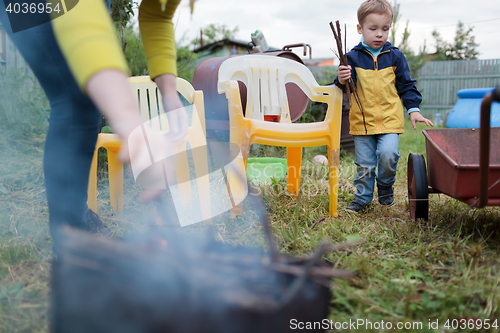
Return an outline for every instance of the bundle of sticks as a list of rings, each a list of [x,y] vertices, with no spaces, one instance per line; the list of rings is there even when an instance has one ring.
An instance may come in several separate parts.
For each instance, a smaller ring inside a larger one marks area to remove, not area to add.
[[[339,59],[341,66],[348,66],[348,63],[346,55],[347,51],[346,40],[347,33],[346,32],[346,25],[344,28],[345,35],[344,42],[344,51],[342,45],[342,38],[340,24],[338,20],[336,22],[336,30],[332,22],[329,23],[335,39],[337,45],[338,53],[335,53]],[[351,95],[351,90],[362,114],[365,131],[365,135],[367,135],[367,129],[365,119],[364,111],[357,93],[356,87],[351,77],[346,83],[346,90],[350,107],[352,106]]]

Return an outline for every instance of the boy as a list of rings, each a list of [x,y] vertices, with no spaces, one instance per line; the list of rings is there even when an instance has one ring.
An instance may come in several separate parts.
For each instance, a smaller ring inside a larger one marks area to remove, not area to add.
[[[434,126],[431,121],[420,114],[419,106],[423,98],[416,87],[416,81],[410,77],[409,67],[403,53],[387,41],[393,18],[393,8],[387,0],[365,0],[357,11],[358,19],[357,31],[362,35],[362,41],[347,54],[349,66],[339,66],[335,84],[345,91],[346,82],[352,77],[364,111],[364,117],[357,104],[353,101],[350,113],[350,132],[353,136],[355,145],[355,162],[357,166],[357,172],[354,182],[356,189],[355,197],[347,208],[348,212],[359,212],[372,202],[375,182],[377,180],[379,203],[386,206],[394,205],[393,186],[395,180],[397,163],[400,155],[398,149],[399,134],[404,133],[404,115],[403,104],[408,111],[414,130],[417,122],[423,122],[428,126]],[[374,173],[377,166],[377,174]]]

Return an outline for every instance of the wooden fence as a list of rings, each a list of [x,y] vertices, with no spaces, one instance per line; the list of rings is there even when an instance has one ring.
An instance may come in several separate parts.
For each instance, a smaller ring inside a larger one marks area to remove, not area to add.
[[[24,77],[25,87],[26,91],[28,92],[32,91],[35,86],[39,84],[34,74],[24,59],[11,40],[7,36],[5,31],[0,24],[0,81],[8,80],[12,80],[12,77]]]
[[[1,25],[0,26],[0,66],[3,70],[7,70],[15,68],[23,70],[26,75],[34,76],[33,74],[22,56],[10,39],[7,36]]]
[[[418,88],[423,97],[423,102],[421,106],[422,113],[427,116],[431,116],[437,113],[446,114],[454,105],[458,99],[457,92],[462,89],[475,88],[485,88],[494,87],[500,84],[500,59],[495,59],[491,60],[476,60],[434,61],[428,62],[420,69],[418,79]]]

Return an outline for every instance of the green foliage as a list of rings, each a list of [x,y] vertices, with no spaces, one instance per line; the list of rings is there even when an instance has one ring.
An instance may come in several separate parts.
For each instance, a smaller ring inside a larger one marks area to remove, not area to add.
[[[234,35],[238,32],[239,28],[238,26],[231,30],[224,24],[212,23],[202,29],[203,35],[202,39],[204,45],[210,44],[217,41],[229,38],[234,38]],[[192,45],[199,46],[200,42],[199,38],[192,41]]]
[[[312,102],[310,101],[307,106],[303,114],[297,121],[297,123],[303,123],[323,121],[326,113],[326,104]],[[321,68],[320,72],[313,73],[318,84],[323,85],[327,85],[332,84],[337,74],[337,66],[326,66],[328,67]]]
[[[37,81],[31,76],[26,74],[24,69],[9,69],[4,72],[0,79],[0,127],[15,129],[23,134],[36,133],[40,133],[46,130],[48,123],[49,111],[49,103],[43,91]]]
[[[102,127],[100,132],[103,133],[113,133],[113,131],[111,127],[107,125]]]
[[[326,111],[326,104],[322,103],[317,103],[309,102],[306,108],[306,109],[302,115],[296,122],[299,123],[306,123],[323,121],[325,117]]]
[[[411,221],[408,212],[406,180],[406,158],[409,152],[425,153],[425,139],[420,131],[426,127],[419,123],[416,131],[407,120],[404,134],[400,136],[400,157],[395,185],[396,203],[391,207],[382,207],[375,200],[363,214],[351,215],[344,210],[354,194],[351,183],[356,172],[353,153],[341,153],[338,209],[339,217],[328,217],[328,167],[310,162],[313,156],[324,153],[324,147],[308,147],[304,149],[301,178],[301,196],[296,200],[288,195],[286,180],[257,188],[265,201],[277,250],[281,253],[308,258],[322,241],[338,242],[347,241],[356,235],[365,240],[362,244],[343,250],[325,253],[323,259],[332,263],[335,269],[346,269],[356,273],[355,277],[335,279],[332,284],[328,318],[335,322],[364,321],[392,323],[393,330],[366,329],[362,327],[345,332],[396,332],[396,322],[423,323],[423,329],[401,330],[397,332],[455,332],[444,327],[446,320],[469,318],[494,320],[500,317],[500,232],[498,226],[500,207],[491,207],[471,210],[459,223],[435,240],[430,241],[467,208],[465,204],[441,194],[431,194],[429,221]],[[43,182],[30,182],[25,171],[33,165],[41,170],[41,142],[15,138],[12,130],[1,130],[0,136],[0,169],[0,174],[13,173],[6,183],[5,176],[0,179],[0,185],[6,188],[10,194],[0,193],[0,323],[0,332],[48,332],[51,252],[51,243],[47,224],[48,217]],[[99,183],[99,215],[116,236],[139,233],[151,228],[145,222],[157,205],[140,203],[137,199],[141,189],[134,183],[130,168],[125,168],[124,191],[124,214],[118,214],[109,208],[108,181]],[[207,222],[184,228],[185,232],[197,232],[211,226],[219,241],[237,245],[266,247],[265,237],[255,209],[250,202],[244,202],[242,218],[230,219],[227,212]],[[286,148],[262,146],[265,156],[285,156]],[[439,328],[434,331],[428,328],[428,321],[439,322]],[[34,146],[39,146],[26,154],[20,152]],[[490,329],[477,332],[495,332],[499,329]],[[211,192],[211,200],[217,200],[218,196]],[[15,185],[14,179],[20,179],[21,185]],[[24,149],[11,149],[14,144]]]
[[[126,53],[127,45],[129,41],[126,37],[126,28],[131,25],[134,15],[134,7],[137,7],[137,3],[132,0],[111,0],[110,12],[110,16],[114,23],[122,48],[123,52]],[[129,59],[126,60],[129,61]]]
[[[1,285],[0,288],[0,301],[4,300],[5,299],[9,301],[10,302],[14,300],[18,299],[22,297],[24,292],[22,286],[23,286],[23,282],[22,281],[12,286]]]
[[[127,63],[129,67],[131,76],[139,76],[148,74],[147,61],[141,36],[139,31],[135,30],[132,24],[125,27],[118,26],[118,33],[122,40],[122,45]],[[176,44],[178,77],[183,78],[190,82],[191,82],[197,63],[197,56],[190,50],[188,45],[182,45],[186,37],[182,37]]]
[[[181,39],[176,42],[177,60],[177,76],[183,78],[190,82],[191,82],[194,74],[194,71],[199,62],[197,60],[197,54],[191,51],[189,45],[183,45],[186,39],[184,35]]]
[[[410,40],[409,42],[410,35],[409,24],[409,20],[407,20],[405,28],[402,37],[401,43],[399,43],[398,48],[402,51],[406,58],[409,66],[412,77],[418,80],[418,73],[419,69],[425,65],[427,59],[426,46],[424,40],[424,46],[419,50],[418,54],[415,54],[410,45]],[[398,21],[401,17],[399,9],[401,5],[395,0],[393,6],[394,10],[394,14],[393,21],[391,29],[391,44],[396,45],[396,36],[398,25]]]
[[[134,7],[137,7],[137,2],[130,0],[111,0],[110,13],[111,19],[112,17],[113,22],[117,23],[124,28],[130,24],[134,15]]]
[[[398,48],[402,51],[406,58],[410,69],[411,75],[413,78],[418,80],[418,73],[419,69],[423,67],[427,60],[427,56],[425,40],[423,46],[416,55],[411,48],[409,40],[410,35],[409,24],[408,20],[406,23],[405,29],[402,36],[402,40]]]
[[[315,77],[319,85],[323,85],[332,84],[332,83],[337,75],[337,67],[335,66],[324,66],[319,73],[315,74]]]
[[[465,28],[463,23],[459,20],[453,44],[445,41],[436,29],[432,33],[436,42],[436,56],[431,60],[463,60],[476,59],[479,53],[476,49],[478,45],[475,41],[475,36],[472,35],[473,27]]]
[[[391,29],[390,43],[393,45],[396,45],[396,34],[398,27],[398,22],[401,16],[400,14],[399,7],[400,9],[400,4],[397,3],[397,0],[395,0],[393,6],[394,13],[393,18]]]
[[[125,50],[125,55],[130,71],[130,76],[136,76],[147,75],[148,72],[147,65],[146,55],[145,54],[141,36],[139,32],[134,31],[133,27],[130,25],[123,30],[124,38],[127,42]]]
[[[140,33],[135,31],[132,26],[129,26],[124,29],[124,35],[127,42],[127,46],[125,50],[125,56],[131,72],[131,76],[148,75],[147,61]],[[177,68],[178,76],[185,79],[190,82],[191,82],[197,63],[197,56],[190,50],[188,45],[181,45],[186,38],[181,38],[179,42],[176,43],[177,63]]]

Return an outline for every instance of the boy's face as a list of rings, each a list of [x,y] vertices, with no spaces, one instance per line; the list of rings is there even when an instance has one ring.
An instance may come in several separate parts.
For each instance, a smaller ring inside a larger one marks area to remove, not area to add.
[[[392,21],[389,15],[372,13],[367,16],[361,26],[359,23],[357,26],[358,33],[363,35],[364,43],[372,48],[377,49],[383,46],[387,41]]]

